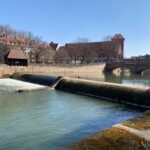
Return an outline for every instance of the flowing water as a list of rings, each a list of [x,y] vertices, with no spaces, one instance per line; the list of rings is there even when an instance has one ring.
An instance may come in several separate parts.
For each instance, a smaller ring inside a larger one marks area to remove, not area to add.
[[[77,95],[54,90],[49,90],[29,92],[21,93],[13,92],[13,90],[7,90],[8,86],[2,85],[4,86],[0,86],[0,150],[54,150],[75,142],[98,131],[107,127],[110,127],[115,124],[120,123],[128,119],[140,114],[142,112],[132,109],[128,108],[122,105],[85,96]]]

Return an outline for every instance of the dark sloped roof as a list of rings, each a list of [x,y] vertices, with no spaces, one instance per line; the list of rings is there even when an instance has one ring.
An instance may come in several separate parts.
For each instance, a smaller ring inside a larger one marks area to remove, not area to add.
[[[68,50],[73,48],[74,49],[86,50],[84,49],[88,50],[87,49],[95,51],[104,50],[112,50],[114,45],[114,42],[110,41],[105,41],[107,42],[96,42],[82,43],[70,43],[65,45],[65,49],[69,49]]]
[[[49,45],[50,45],[52,49],[56,50],[58,46],[58,43],[51,42]]]
[[[7,59],[28,59],[28,58],[22,50],[17,50],[14,49],[10,50],[7,56]]]

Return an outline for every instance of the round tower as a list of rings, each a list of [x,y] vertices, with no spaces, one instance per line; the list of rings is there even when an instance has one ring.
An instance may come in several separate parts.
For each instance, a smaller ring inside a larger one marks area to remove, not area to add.
[[[124,57],[124,42],[125,38],[120,34],[115,34],[112,38],[112,42],[114,42],[116,46],[117,56],[118,54],[118,60],[122,60]]]

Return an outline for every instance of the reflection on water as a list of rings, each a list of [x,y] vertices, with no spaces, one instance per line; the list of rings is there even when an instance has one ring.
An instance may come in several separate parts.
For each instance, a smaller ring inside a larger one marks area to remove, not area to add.
[[[114,74],[105,74],[105,81],[107,82],[111,82],[123,84],[134,86],[143,86],[150,87],[150,75],[127,75],[123,74],[119,76],[115,76]]]
[[[109,127],[141,113],[134,110],[118,104],[78,95],[66,93],[58,91],[52,90],[22,93],[10,92],[4,90],[0,90],[0,149],[3,150],[54,150],[66,145],[77,141],[84,137],[94,133],[104,128]]]
[[[97,74],[95,73],[96,74],[90,73],[92,74],[88,74],[86,75],[80,76],[81,79],[94,80],[96,81],[109,82],[123,84],[134,86],[143,86],[150,87],[150,75],[143,75],[145,74],[141,75],[127,74],[125,73],[120,75],[116,75],[112,73]]]

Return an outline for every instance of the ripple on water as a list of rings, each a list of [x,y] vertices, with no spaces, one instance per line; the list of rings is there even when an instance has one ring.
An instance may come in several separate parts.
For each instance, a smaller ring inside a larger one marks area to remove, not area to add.
[[[52,90],[38,91],[21,93],[5,91],[1,89],[5,88],[10,86],[8,85],[1,84],[0,93],[0,149],[4,150],[8,149],[23,150],[29,149],[34,150],[34,149],[39,150],[54,150],[66,145],[73,143],[102,129],[120,123],[141,113],[134,110],[118,104],[84,96],[73,94]]]

